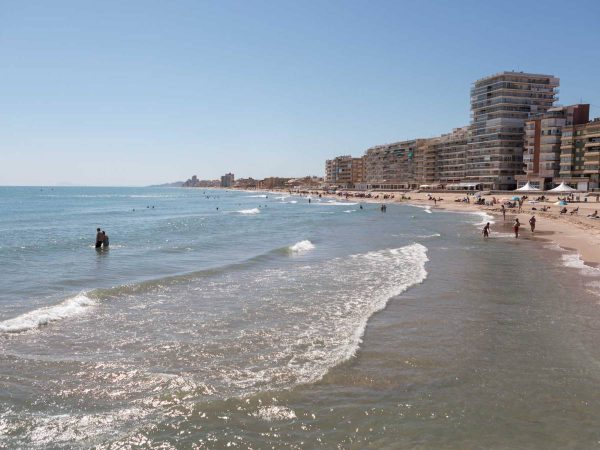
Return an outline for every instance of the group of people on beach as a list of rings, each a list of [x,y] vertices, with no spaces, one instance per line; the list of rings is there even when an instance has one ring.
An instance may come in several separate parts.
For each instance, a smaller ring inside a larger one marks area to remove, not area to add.
[[[96,240],[95,247],[96,249],[103,248],[108,248],[109,246],[109,237],[104,230],[97,228]]]
[[[521,225],[520,220],[519,222],[518,216],[513,223],[513,229],[515,238],[518,238]],[[490,224],[491,223],[487,222],[484,227],[482,231],[483,237],[488,238],[490,234],[491,229],[490,228]],[[534,214],[529,220],[529,223],[532,234],[535,230],[537,220]],[[503,217],[505,220],[505,210],[503,206],[502,209]]]

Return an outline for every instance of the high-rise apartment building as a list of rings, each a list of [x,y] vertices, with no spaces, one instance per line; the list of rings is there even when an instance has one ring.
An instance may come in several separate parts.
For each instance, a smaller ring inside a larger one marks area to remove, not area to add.
[[[572,131],[574,126],[589,122],[589,105],[585,104],[551,107],[546,113],[537,115],[529,120],[525,121],[524,153],[523,158],[525,174],[516,176],[518,188],[528,183],[535,188],[544,189],[549,189],[553,187],[553,180],[559,177],[561,153],[561,148],[563,144],[563,132]]]
[[[597,118],[592,121],[584,124],[575,125],[563,131],[561,143],[560,165],[559,176],[553,179],[555,184],[563,182],[575,188],[582,190],[594,189],[600,187],[600,118]]]
[[[364,157],[354,158],[349,155],[343,155],[330,160],[327,160],[325,164],[325,182],[331,185],[335,185],[340,187],[347,188],[354,187],[355,184],[364,182]]]
[[[517,72],[502,72],[476,81],[471,90],[471,109],[472,113],[471,130],[468,142],[466,160],[466,181],[480,183],[485,189],[513,189],[517,186],[515,176],[523,172],[524,122],[533,114],[545,113],[552,107],[557,98],[559,79],[551,75],[534,74]]]
[[[235,181],[235,177],[233,173],[228,173],[228,174],[221,176],[221,184],[220,182],[221,187],[231,187],[234,185]]]
[[[465,179],[467,143],[469,132],[469,126],[456,128],[450,133],[442,135],[436,139],[433,147],[435,155],[435,182],[443,185],[459,183]]]
[[[417,166],[418,152],[422,150],[427,143],[427,139],[413,139],[374,147],[367,149],[365,157],[365,184],[368,189],[408,189],[418,187],[420,183],[417,177]]]
[[[436,157],[436,144],[439,138],[422,139],[416,149],[415,154],[415,181],[420,186],[426,185],[429,186],[435,182],[437,178],[435,161]]]

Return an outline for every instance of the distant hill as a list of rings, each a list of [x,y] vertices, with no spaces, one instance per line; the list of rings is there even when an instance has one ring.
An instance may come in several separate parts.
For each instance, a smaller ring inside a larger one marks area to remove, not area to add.
[[[181,186],[185,183],[182,181],[176,181],[178,182],[167,183],[156,185],[152,185],[148,187],[183,187]]]

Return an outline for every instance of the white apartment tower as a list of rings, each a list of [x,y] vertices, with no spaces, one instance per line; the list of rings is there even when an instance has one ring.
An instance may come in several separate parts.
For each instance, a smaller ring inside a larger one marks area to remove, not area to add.
[[[479,183],[486,189],[507,190],[516,188],[515,176],[523,173],[524,123],[532,115],[544,113],[552,107],[557,98],[559,79],[551,75],[534,74],[519,72],[502,72],[476,81],[471,90],[471,129],[467,146],[465,174],[467,181]]]

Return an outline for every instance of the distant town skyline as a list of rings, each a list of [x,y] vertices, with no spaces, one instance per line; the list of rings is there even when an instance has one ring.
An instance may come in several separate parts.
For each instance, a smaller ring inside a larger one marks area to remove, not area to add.
[[[494,4],[473,1],[373,2],[213,2],[106,2],[91,5],[68,1],[37,3],[5,1],[0,16],[1,99],[0,106],[0,185],[147,185],[183,180],[194,174],[203,179],[215,179],[231,171],[241,178],[252,177],[323,175],[323,160],[342,154],[361,156],[368,147],[408,139],[432,137],[470,123],[469,91],[475,79],[507,70],[552,74],[560,79],[559,104],[590,103],[590,117],[600,117],[600,62],[596,57],[600,33],[595,19],[600,15],[600,3],[583,0],[567,7],[564,2],[546,1],[542,12],[538,5],[512,1]]]

